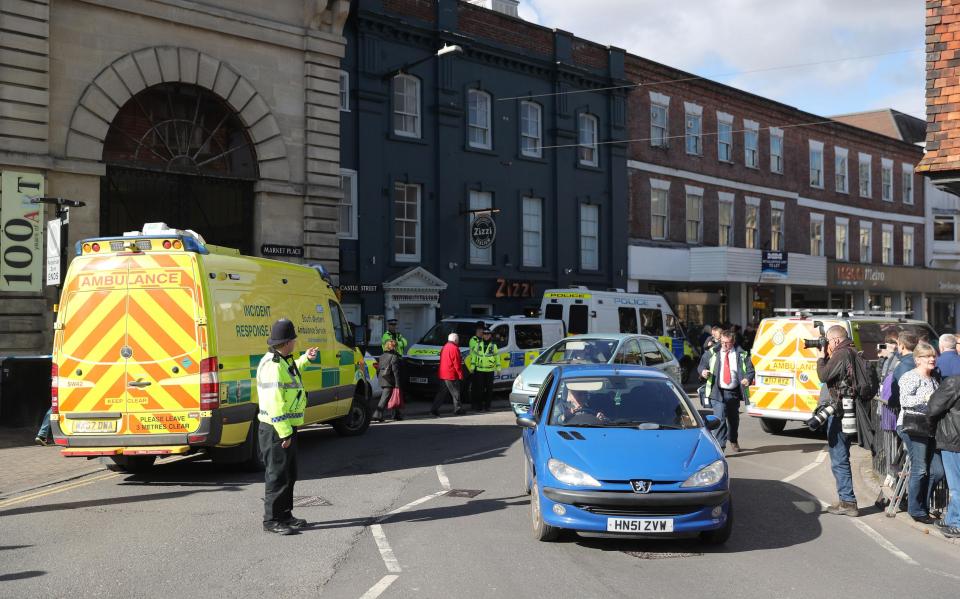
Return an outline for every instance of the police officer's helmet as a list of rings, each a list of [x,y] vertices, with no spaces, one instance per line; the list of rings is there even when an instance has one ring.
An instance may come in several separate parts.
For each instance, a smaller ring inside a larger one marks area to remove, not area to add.
[[[267,344],[272,347],[284,344],[297,338],[297,336],[294,324],[288,319],[283,318],[277,321],[273,324],[270,337]]]

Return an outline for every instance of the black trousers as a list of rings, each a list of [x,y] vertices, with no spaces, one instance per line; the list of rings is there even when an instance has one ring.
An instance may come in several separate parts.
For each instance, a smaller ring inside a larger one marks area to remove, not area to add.
[[[290,446],[284,449],[274,426],[259,421],[259,442],[265,469],[264,523],[283,522],[292,519],[294,485],[297,479],[297,450],[298,446],[296,428],[292,436]]]
[[[475,371],[472,376],[472,403],[475,410],[489,410],[492,402],[494,372],[489,372]]]

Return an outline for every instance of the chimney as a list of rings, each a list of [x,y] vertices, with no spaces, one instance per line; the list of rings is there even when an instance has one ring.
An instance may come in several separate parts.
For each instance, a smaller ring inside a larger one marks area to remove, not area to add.
[[[489,9],[513,17],[518,17],[518,10],[519,0],[465,0],[469,3]]]

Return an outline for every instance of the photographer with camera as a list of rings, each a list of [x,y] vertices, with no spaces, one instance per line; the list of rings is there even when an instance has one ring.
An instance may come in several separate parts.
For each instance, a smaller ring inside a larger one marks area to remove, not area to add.
[[[818,352],[817,373],[820,380],[827,388],[827,392],[823,393],[812,420],[821,418],[826,412],[827,437],[832,470],[837,486],[839,502],[828,507],[827,513],[857,517],[859,512],[853,486],[852,474],[850,464],[850,438],[842,431],[843,405],[845,399],[849,402],[855,397],[853,368],[857,356],[846,329],[838,324],[827,329],[825,343],[821,342]]]

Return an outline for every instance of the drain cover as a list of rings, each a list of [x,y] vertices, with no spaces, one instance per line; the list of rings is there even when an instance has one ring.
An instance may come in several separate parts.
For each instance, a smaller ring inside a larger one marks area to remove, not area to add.
[[[449,497],[472,498],[476,497],[484,491],[482,490],[458,489],[453,489],[444,494]]]
[[[298,508],[309,507],[331,506],[332,504],[324,498],[319,496],[295,496],[293,499],[293,506]]]
[[[635,551],[622,551],[626,554],[640,559],[651,560],[677,558],[702,556],[702,553],[696,552],[657,552]]]

